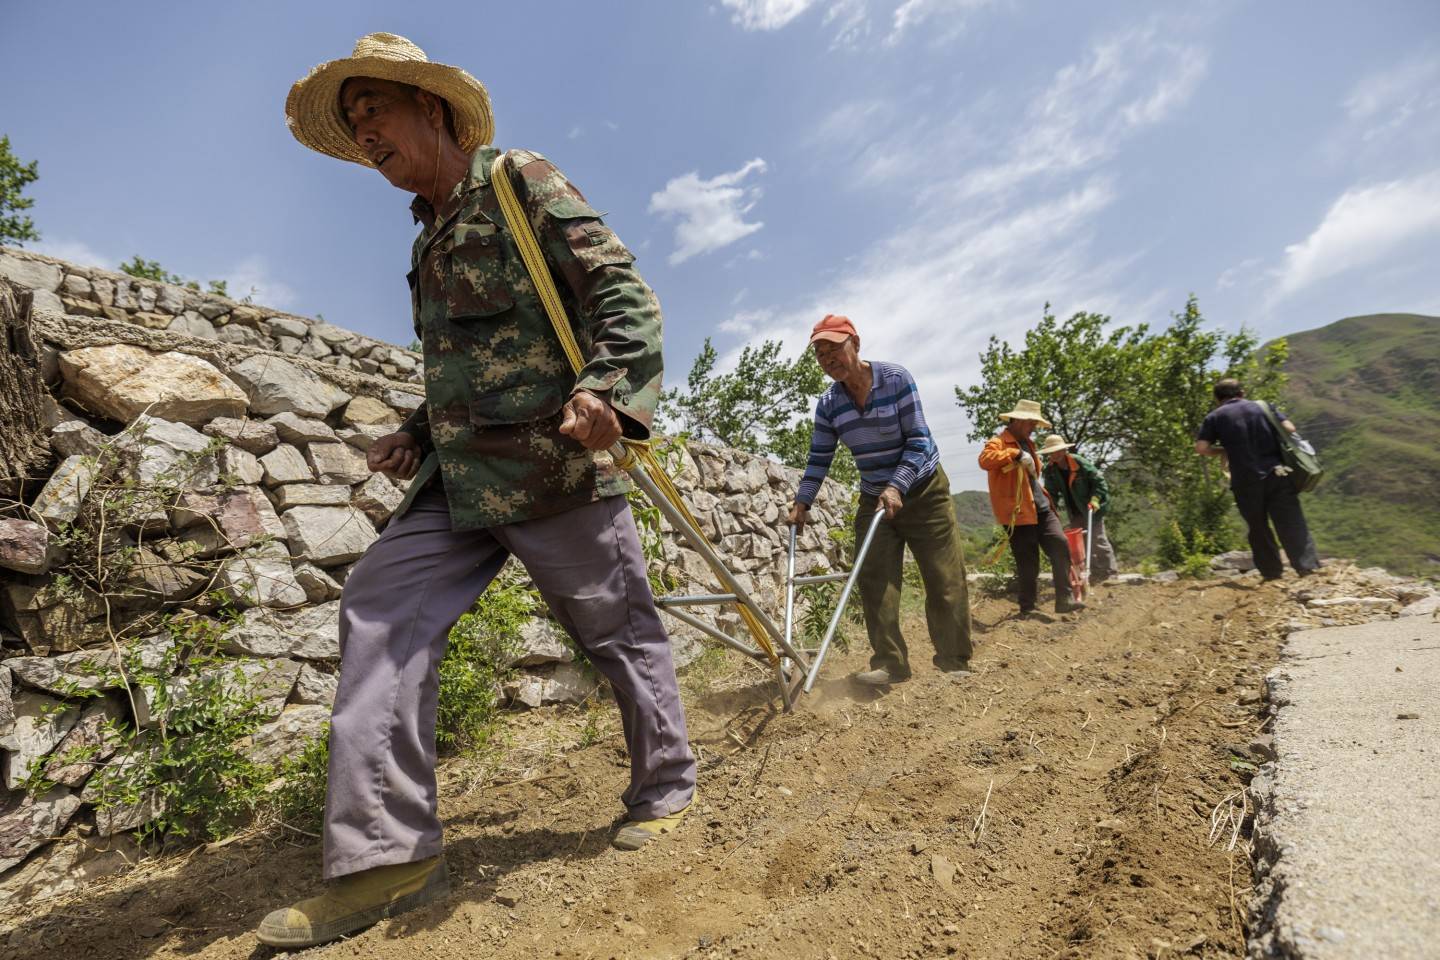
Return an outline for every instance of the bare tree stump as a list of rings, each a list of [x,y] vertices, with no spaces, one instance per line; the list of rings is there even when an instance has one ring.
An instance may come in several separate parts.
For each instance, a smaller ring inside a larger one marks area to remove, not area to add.
[[[18,496],[25,481],[50,459],[50,452],[42,412],[42,399],[45,389],[39,370],[39,360],[31,329],[31,292],[0,278],[0,497],[13,498]]]

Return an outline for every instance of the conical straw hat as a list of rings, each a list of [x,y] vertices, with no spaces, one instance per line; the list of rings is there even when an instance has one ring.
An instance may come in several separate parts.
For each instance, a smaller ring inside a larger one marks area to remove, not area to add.
[[[1043,417],[1039,403],[1031,400],[1019,400],[1016,404],[1015,409],[1009,412],[1000,414],[999,418],[1003,421],[1008,421],[1012,419],[1029,420],[1034,421],[1044,428],[1050,428],[1051,424]]]
[[[339,94],[345,80],[355,77],[368,77],[410,84],[439,96],[449,104],[459,146],[468,154],[493,138],[493,118],[487,91],[481,83],[461,68],[429,61],[424,51],[406,38],[390,33],[373,33],[358,39],[351,57],[329,61],[318,66],[291,88],[285,107],[287,125],[299,143],[332,157],[374,167],[364,151],[356,144],[340,108]]]

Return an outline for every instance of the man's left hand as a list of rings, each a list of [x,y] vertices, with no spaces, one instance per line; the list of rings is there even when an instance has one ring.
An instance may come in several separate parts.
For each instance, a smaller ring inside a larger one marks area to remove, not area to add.
[[[902,495],[895,486],[887,486],[878,497],[879,506],[883,509],[886,520],[893,520],[903,505]]]
[[[1092,498],[1089,502],[1089,509],[1093,512],[1100,510],[1100,501],[1096,498]]]
[[[621,439],[622,431],[618,416],[608,403],[585,391],[577,391],[563,407],[563,418],[559,429],[561,433],[572,437],[588,449],[594,451],[607,450]]]

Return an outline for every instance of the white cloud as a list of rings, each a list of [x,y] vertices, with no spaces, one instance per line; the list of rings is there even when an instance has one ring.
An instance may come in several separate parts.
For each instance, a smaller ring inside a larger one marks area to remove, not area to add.
[[[576,124],[568,131],[567,138],[571,140],[576,140],[583,136],[585,131],[583,125]]]
[[[1288,246],[1271,297],[1272,303],[1320,282],[1355,269],[1387,260],[1398,250],[1425,237],[1440,235],[1440,169],[1420,176],[1349,189],[1333,203],[1318,226],[1301,242]]]
[[[116,270],[120,261],[113,256],[96,250],[85,242],[61,238],[57,239],[43,239],[30,244],[26,249],[83,266],[101,267],[108,270]]]
[[[729,318],[721,322],[719,329],[724,332],[747,337],[753,337],[767,329],[774,320],[774,311],[767,308],[760,309],[739,311]]]
[[[723,6],[732,11],[732,21],[744,29],[750,31],[773,31],[784,27],[815,4],[818,0],[722,0]]]
[[[766,256],[758,249],[752,248],[741,254],[738,254],[727,261],[725,264],[726,269],[732,269],[745,263],[756,262],[764,260]]]
[[[1190,98],[1206,71],[1208,56],[1200,47],[1162,39],[1159,24],[1153,23],[1097,43],[1084,61],[1059,69],[1050,85],[1029,107],[1025,132],[1019,135],[1005,161],[979,168],[964,178],[961,190],[971,196],[1005,194],[1029,179],[1078,171],[1115,154],[1124,141],[1141,129],[1159,123]]]
[[[833,47],[854,49],[871,33],[872,7],[878,0],[721,0],[723,6],[732,12],[731,21],[746,31],[774,31],[784,28],[812,8],[822,7],[826,10],[821,25],[833,31]],[[993,4],[997,0],[891,0],[889,18],[892,24],[884,42],[892,46],[924,24],[939,22],[931,37],[942,42],[958,34],[973,11]]]
[[[1263,259],[1258,257],[1253,257],[1244,260],[1224,270],[1216,279],[1216,285],[1218,289],[1230,289],[1237,286],[1253,284],[1260,276]]]
[[[1058,316],[1089,309],[1133,321],[1161,312],[1163,291],[1127,292],[1135,253],[1098,257],[1093,246],[1097,220],[1116,200],[1116,182],[1101,169],[1136,133],[1172,115],[1188,98],[1205,71],[1206,55],[1197,45],[1172,43],[1158,22],[1095,43],[1078,62],[1057,72],[1021,113],[983,93],[965,109],[945,117],[899,104],[864,99],[844,105],[819,123],[812,135],[818,149],[854,151],[853,165],[868,191],[884,189],[892,172],[958,170],[951,180],[932,175],[930,190],[903,194],[910,207],[898,228],[869,242],[857,258],[816,274],[824,280],[793,309],[782,309],[764,325],[745,316],[728,321],[733,328],[756,327],[749,339],[782,337],[789,351],[802,351],[809,327],[828,311],[847,314],[857,322],[866,356],[903,363],[917,379],[927,416],[953,483],[967,489],[985,485],[975,462],[979,444],[965,439],[971,425],[954,401],[953,388],[975,382],[979,354],[992,332],[1015,343],[1039,318],[1047,300]],[[733,364],[742,344],[736,344],[725,360]]]
[[[822,23],[834,30],[833,48],[854,48],[870,33],[870,21],[867,0],[832,0]]]
[[[227,285],[228,296],[237,300],[250,298],[253,303],[279,309],[289,309],[297,300],[296,290],[271,275],[267,262],[261,255],[253,255],[243,259],[224,273],[221,278]]]
[[[1054,302],[1057,315],[1083,309],[1133,316],[1138,310],[1110,291],[1124,273],[1123,261],[1093,262],[1088,247],[1092,219],[1113,201],[1113,189],[1099,178],[1060,197],[1000,216],[980,215],[945,223],[930,219],[890,236],[799,307],[770,317],[765,310],[742,311],[720,326],[749,341],[780,338],[792,356],[805,348],[807,330],[827,312],[848,314],[858,326],[864,356],[901,363],[916,377],[930,428],[936,437],[952,481],[965,489],[984,486],[975,461],[979,444],[964,439],[970,425],[954,400],[953,387],[973,383],[978,371],[978,356],[992,332],[1013,341],[1038,320],[1045,302]],[[740,346],[722,357],[722,367],[734,364]]]
[[[1385,115],[1402,118],[1411,113],[1421,104],[1434,104],[1438,95],[1436,87],[1440,85],[1440,58],[1429,56],[1415,56],[1388,69],[1364,77],[1353,89],[1342,105],[1350,119],[1373,120]]]
[[[917,28],[922,24],[948,15],[950,19],[941,32],[940,39],[948,39],[963,29],[967,14],[991,4],[994,0],[904,0],[892,13],[892,28],[886,42],[892,44],[897,43],[908,32]]]
[[[760,188],[741,185],[750,175],[762,173],[768,168],[764,160],[757,157],[734,171],[703,180],[695,170],[670,180],[662,190],[652,195],[648,212],[680,221],[675,226],[676,248],[668,260],[673,266],[695,256],[723,248],[763,228],[763,222],[746,222],[744,218],[754,207],[760,196]]]
[[[1339,135],[1328,147],[1331,158],[1368,171],[1372,177],[1379,171],[1386,173],[1402,172],[1404,163],[1412,156],[1433,156],[1433,147],[1440,134],[1440,55],[1416,55],[1387,69],[1363,77],[1340,105],[1347,116]]]

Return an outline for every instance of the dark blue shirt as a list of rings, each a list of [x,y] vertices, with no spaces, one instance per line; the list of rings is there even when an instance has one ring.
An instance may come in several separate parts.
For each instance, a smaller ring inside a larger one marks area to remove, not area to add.
[[[1228,456],[1232,489],[1261,481],[1283,462],[1279,442],[1274,428],[1259,403],[1243,398],[1234,398],[1224,402],[1205,417],[1196,439],[1223,447]],[[1277,410],[1275,415],[1282,422],[1289,418]]]

